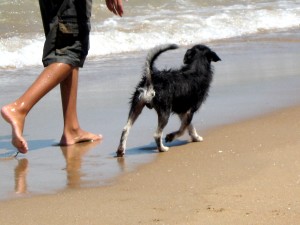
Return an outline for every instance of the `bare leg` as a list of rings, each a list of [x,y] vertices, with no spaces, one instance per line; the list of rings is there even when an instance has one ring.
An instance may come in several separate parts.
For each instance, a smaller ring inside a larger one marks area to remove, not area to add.
[[[73,68],[69,76],[60,83],[61,93],[64,121],[64,128],[62,136],[60,142],[61,145],[70,145],[86,141],[96,141],[102,139],[102,136],[87,132],[81,129],[79,123],[77,115],[77,98],[78,80],[78,76],[79,68]]]
[[[45,68],[44,70],[36,80],[27,90],[23,95],[14,102],[4,106],[1,110],[2,117],[11,125],[12,129],[12,144],[16,147],[19,152],[24,153],[28,152],[28,145],[26,141],[23,136],[23,130],[25,122],[25,118],[31,109],[41,98],[58,84],[64,80],[70,73],[72,71],[72,67],[70,65],[61,63],[54,63]]]

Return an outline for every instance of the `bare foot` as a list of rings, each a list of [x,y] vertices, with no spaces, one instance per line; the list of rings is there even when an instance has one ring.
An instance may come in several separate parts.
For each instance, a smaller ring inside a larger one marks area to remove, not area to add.
[[[98,141],[103,139],[102,135],[99,134],[99,135],[84,131],[80,129],[72,134],[63,134],[60,141],[60,145],[65,146],[72,145],[77,143],[86,142]]]
[[[27,153],[28,149],[28,145],[26,141],[23,137],[22,135],[23,131],[24,121],[25,117],[21,114],[17,112],[15,107],[14,104],[10,104],[3,107],[2,106],[1,113],[2,117],[11,125],[12,129],[12,144],[16,147],[19,152],[24,154]]]

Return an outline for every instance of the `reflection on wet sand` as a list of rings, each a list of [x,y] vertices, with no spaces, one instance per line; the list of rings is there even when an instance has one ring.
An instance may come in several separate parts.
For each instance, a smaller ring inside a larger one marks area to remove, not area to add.
[[[117,157],[117,161],[120,169],[120,171],[125,172],[126,170],[126,168],[125,157]]]
[[[92,142],[84,142],[68,146],[60,146],[61,149],[66,161],[67,182],[67,186],[71,188],[81,187],[81,179],[83,175],[81,172],[82,157],[89,151],[95,147],[101,142],[99,141],[94,141]]]
[[[27,159],[25,158],[18,160],[18,164],[15,168],[15,193],[19,194],[26,193],[27,191],[27,182],[26,178],[28,171],[28,165],[29,163]]]

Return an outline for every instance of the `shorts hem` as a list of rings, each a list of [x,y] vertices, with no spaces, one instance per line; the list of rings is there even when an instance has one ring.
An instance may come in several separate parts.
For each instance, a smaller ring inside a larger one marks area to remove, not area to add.
[[[85,59],[84,59],[79,62],[75,62],[69,59],[59,59],[55,58],[57,59],[51,59],[43,60],[43,64],[45,68],[46,67],[54,63],[61,63],[68,64],[74,67],[78,67],[82,68],[84,64]]]

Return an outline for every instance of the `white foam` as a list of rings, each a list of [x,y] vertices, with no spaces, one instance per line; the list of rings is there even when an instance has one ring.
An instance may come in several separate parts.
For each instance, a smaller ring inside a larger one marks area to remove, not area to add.
[[[294,1],[281,1],[260,3],[226,5],[201,7],[197,7],[190,2],[187,4],[180,4],[180,10],[174,10],[164,6],[154,9],[148,6],[144,8],[138,7],[130,14],[121,18],[114,16],[108,18],[100,21],[93,21],[93,26],[91,34],[91,48],[89,53],[89,57],[95,57],[134,51],[147,50],[159,44],[174,43],[181,45],[187,45],[221,39],[235,37],[263,32],[269,32],[276,31],[280,29],[290,29],[299,28],[300,14],[300,0]],[[5,38],[0,38],[0,68],[12,67],[17,68],[25,66],[41,65],[41,58],[44,39],[43,34],[32,34],[32,37],[23,37],[21,34],[17,37]],[[181,0],[180,3],[185,2],[185,0]]]
[[[16,37],[12,37],[14,38],[9,38],[5,40],[0,40],[0,68],[20,68],[20,67],[37,65],[41,64],[41,56],[43,48],[44,38],[40,37],[40,38],[36,37],[35,39],[27,39]]]

